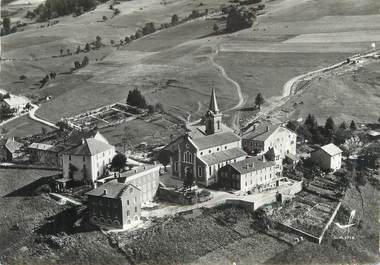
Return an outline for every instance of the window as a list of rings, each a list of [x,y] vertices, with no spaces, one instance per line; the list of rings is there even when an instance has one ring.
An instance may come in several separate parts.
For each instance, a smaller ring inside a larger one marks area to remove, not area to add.
[[[209,174],[211,175],[212,174],[212,170],[210,165],[209,170]]]
[[[174,171],[177,172],[178,172],[178,162],[175,162],[174,165]]]
[[[201,177],[202,175],[202,167],[198,167],[198,176]]]
[[[135,207],[135,212],[137,212],[137,207]]]
[[[225,149],[227,149],[227,146],[225,146]]]
[[[203,152],[200,152],[200,155],[203,155]]]
[[[218,151],[221,149],[218,147],[217,150]]]
[[[135,203],[137,203],[137,197],[135,197],[134,200]]]
[[[128,209],[127,211],[127,216],[131,215],[130,214],[130,211]]]
[[[129,205],[130,204],[128,199],[127,201],[127,205]]]
[[[85,162],[85,156],[83,156],[83,162]]]
[[[71,155],[69,155],[69,159],[71,162]]]
[[[209,150],[209,153],[211,153],[211,150]]]
[[[220,130],[220,121],[217,121],[217,129]]]

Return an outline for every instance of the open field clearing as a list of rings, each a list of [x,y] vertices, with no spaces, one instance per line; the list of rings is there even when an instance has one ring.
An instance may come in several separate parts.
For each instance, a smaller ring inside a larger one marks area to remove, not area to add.
[[[375,61],[360,67],[356,70],[340,74],[334,74],[318,79],[314,79],[306,89],[302,90],[289,100],[282,109],[288,110],[289,114],[288,118],[295,119],[299,117],[305,117],[310,113],[316,116],[321,123],[324,122],[327,117],[332,116],[336,122],[355,120],[357,122],[373,122],[377,120],[380,112],[380,82],[379,78],[380,72],[380,63]],[[303,104],[298,104],[295,108],[293,104],[298,102],[303,102]]]
[[[5,135],[9,137],[22,137],[31,136],[35,134],[41,133],[43,129],[42,128],[46,129],[48,131],[52,129],[52,128],[36,121],[30,119],[28,115],[24,115],[9,122],[1,126],[1,129],[5,129],[6,131]]]
[[[341,53],[257,53],[221,52],[216,59],[216,62],[222,65],[225,69],[228,75],[239,83],[243,89],[243,93],[249,97],[247,106],[252,106],[254,103],[254,98],[260,91],[269,102],[271,97],[277,97],[282,95],[282,90],[283,86],[287,81],[295,76],[333,64],[347,58],[347,54]]]

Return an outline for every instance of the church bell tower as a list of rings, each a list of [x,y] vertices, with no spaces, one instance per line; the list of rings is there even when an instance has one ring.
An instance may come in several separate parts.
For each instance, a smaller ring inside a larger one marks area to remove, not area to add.
[[[209,135],[217,133],[222,131],[222,113],[219,111],[215,93],[214,89],[212,89],[211,97],[210,99],[209,108],[205,115],[206,129],[206,135]]]

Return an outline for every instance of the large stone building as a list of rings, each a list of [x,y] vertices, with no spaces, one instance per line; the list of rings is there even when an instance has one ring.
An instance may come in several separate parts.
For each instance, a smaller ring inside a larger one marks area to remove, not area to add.
[[[205,116],[204,125],[192,126],[188,126],[188,132],[184,135],[178,138],[165,147],[168,150],[172,153],[170,162],[172,175],[182,180],[186,178],[188,175],[192,175],[196,182],[199,184],[207,186],[217,183],[218,177],[218,170],[226,164],[240,161],[246,159],[246,154],[241,148],[241,138],[237,135],[229,128],[222,123],[222,114],[219,110],[214,89],[212,91],[209,108]]]
[[[63,177],[66,179],[70,179],[74,181],[80,181],[93,184],[96,180],[104,175],[107,166],[111,161],[115,154],[115,147],[109,144],[104,138],[100,137],[96,138],[85,138],[80,145],[63,152],[62,157]]]
[[[141,216],[141,190],[132,184],[124,185],[126,184],[109,182],[87,193],[90,220],[93,224],[113,228],[125,228],[125,226],[139,220]]]
[[[342,150],[338,147],[332,143],[331,142],[330,144],[323,146],[311,153],[311,160],[316,164],[323,169],[335,171],[341,168],[342,152]]]
[[[160,165],[144,165],[125,172],[119,173],[115,173],[119,175],[117,175],[117,182],[127,184],[125,185],[131,184],[137,187],[141,190],[141,203],[143,204],[148,203],[153,201],[157,193],[159,185],[160,180],[159,179],[159,175]]]

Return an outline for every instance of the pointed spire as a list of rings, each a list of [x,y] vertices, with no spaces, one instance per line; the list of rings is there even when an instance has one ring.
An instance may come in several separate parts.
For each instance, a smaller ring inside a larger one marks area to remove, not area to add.
[[[216,114],[216,113],[220,112],[219,111],[218,107],[215,93],[214,88],[212,88],[211,98],[210,99],[209,110]]]

